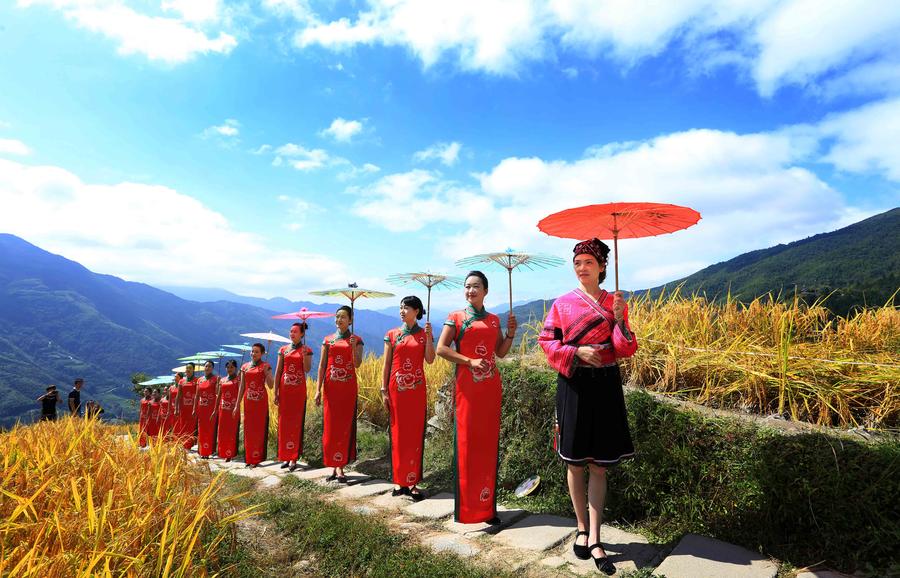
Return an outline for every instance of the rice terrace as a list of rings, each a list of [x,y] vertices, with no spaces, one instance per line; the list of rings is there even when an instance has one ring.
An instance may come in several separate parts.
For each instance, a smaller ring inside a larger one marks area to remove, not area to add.
[[[890,2],[710,2],[322,0],[17,0],[0,10],[0,153],[0,577],[366,577],[900,578],[900,162],[896,146],[900,113],[900,7]]]

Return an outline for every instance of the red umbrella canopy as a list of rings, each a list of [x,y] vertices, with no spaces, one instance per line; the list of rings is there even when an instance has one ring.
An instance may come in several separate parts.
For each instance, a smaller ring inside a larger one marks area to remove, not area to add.
[[[303,321],[314,318],[324,318],[333,316],[335,314],[331,313],[313,311],[303,306],[299,311],[272,316],[273,319],[299,319]]]
[[[618,202],[603,204],[591,205],[569,209],[552,214],[539,221],[538,229],[551,236],[584,240],[596,237],[602,239],[613,239],[614,243],[615,282],[617,292],[619,287],[618,270],[618,239],[655,236],[673,232],[695,225],[701,218],[700,213],[690,208],[671,204],[642,202]]]
[[[547,216],[538,223],[538,228],[549,235],[559,237],[583,240],[595,237],[605,239],[639,238],[664,234],[687,228],[697,223],[701,217],[700,213],[690,208],[671,204],[640,202],[618,202],[593,205],[569,209]]]

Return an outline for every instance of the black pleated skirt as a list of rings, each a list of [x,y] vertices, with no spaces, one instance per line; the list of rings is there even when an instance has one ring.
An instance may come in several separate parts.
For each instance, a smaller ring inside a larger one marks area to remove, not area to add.
[[[557,383],[556,410],[558,429],[556,436],[556,450],[565,463],[576,465],[594,464],[607,467],[634,456],[634,449],[629,429],[619,366],[601,368],[577,368],[571,379],[559,374]]]

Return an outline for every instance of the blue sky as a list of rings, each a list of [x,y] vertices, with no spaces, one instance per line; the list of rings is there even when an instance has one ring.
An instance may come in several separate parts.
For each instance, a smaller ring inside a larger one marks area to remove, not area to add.
[[[20,0],[0,4],[0,228],[101,272],[158,285],[215,286],[250,295],[307,298],[306,291],[354,282],[383,289],[391,273],[423,270],[457,272],[452,263],[462,256],[511,248],[569,256],[571,241],[548,238],[534,228],[541,216],[572,206],[623,200],[667,202],[695,207],[704,217],[698,226],[669,236],[620,244],[622,287],[632,289],[658,285],[741,253],[841,227],[900,203],[900,4],[893,2],[695,0],[673,3],[590,0],[487,0],[440,3],[406,0],[224,2],[219,0]],[[516,299],[554,296],[574,284],[565,268],[516,275]],[[489,305],[504,302],[504,276],[497,273]],[[461,296],[443,293],[437,304],[451,308]]]

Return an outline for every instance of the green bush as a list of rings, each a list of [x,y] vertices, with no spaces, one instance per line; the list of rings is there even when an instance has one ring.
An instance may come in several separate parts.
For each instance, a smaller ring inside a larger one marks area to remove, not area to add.
[[[662,402],[645,392],[629,392],[625,398],[637,457],[610,470],[606,519],[636,526],[663,541],[674,541],[689,532],[704,534],[758,550],[799,567],[820,562],[851,571],[870,563],[876,568],[887,568],[900,563],[900,441],[863,442],[825,433],[785,433],[732,418],[712,418]],[[573,516],[565,482],[565,469],[552,448],[551,431],[555,407],[555,373],[510,362],[501,364],[504,392],[498,487],[504,502],[533,511]],[[429,436],[426,446],[426,481],[435,488],[452,490],[452,427],[445,427]],[[510,490],[527,477],[541,475],[541,487],[536,495],[516,500]],[[449,407],[441,416],[449,419]]]

